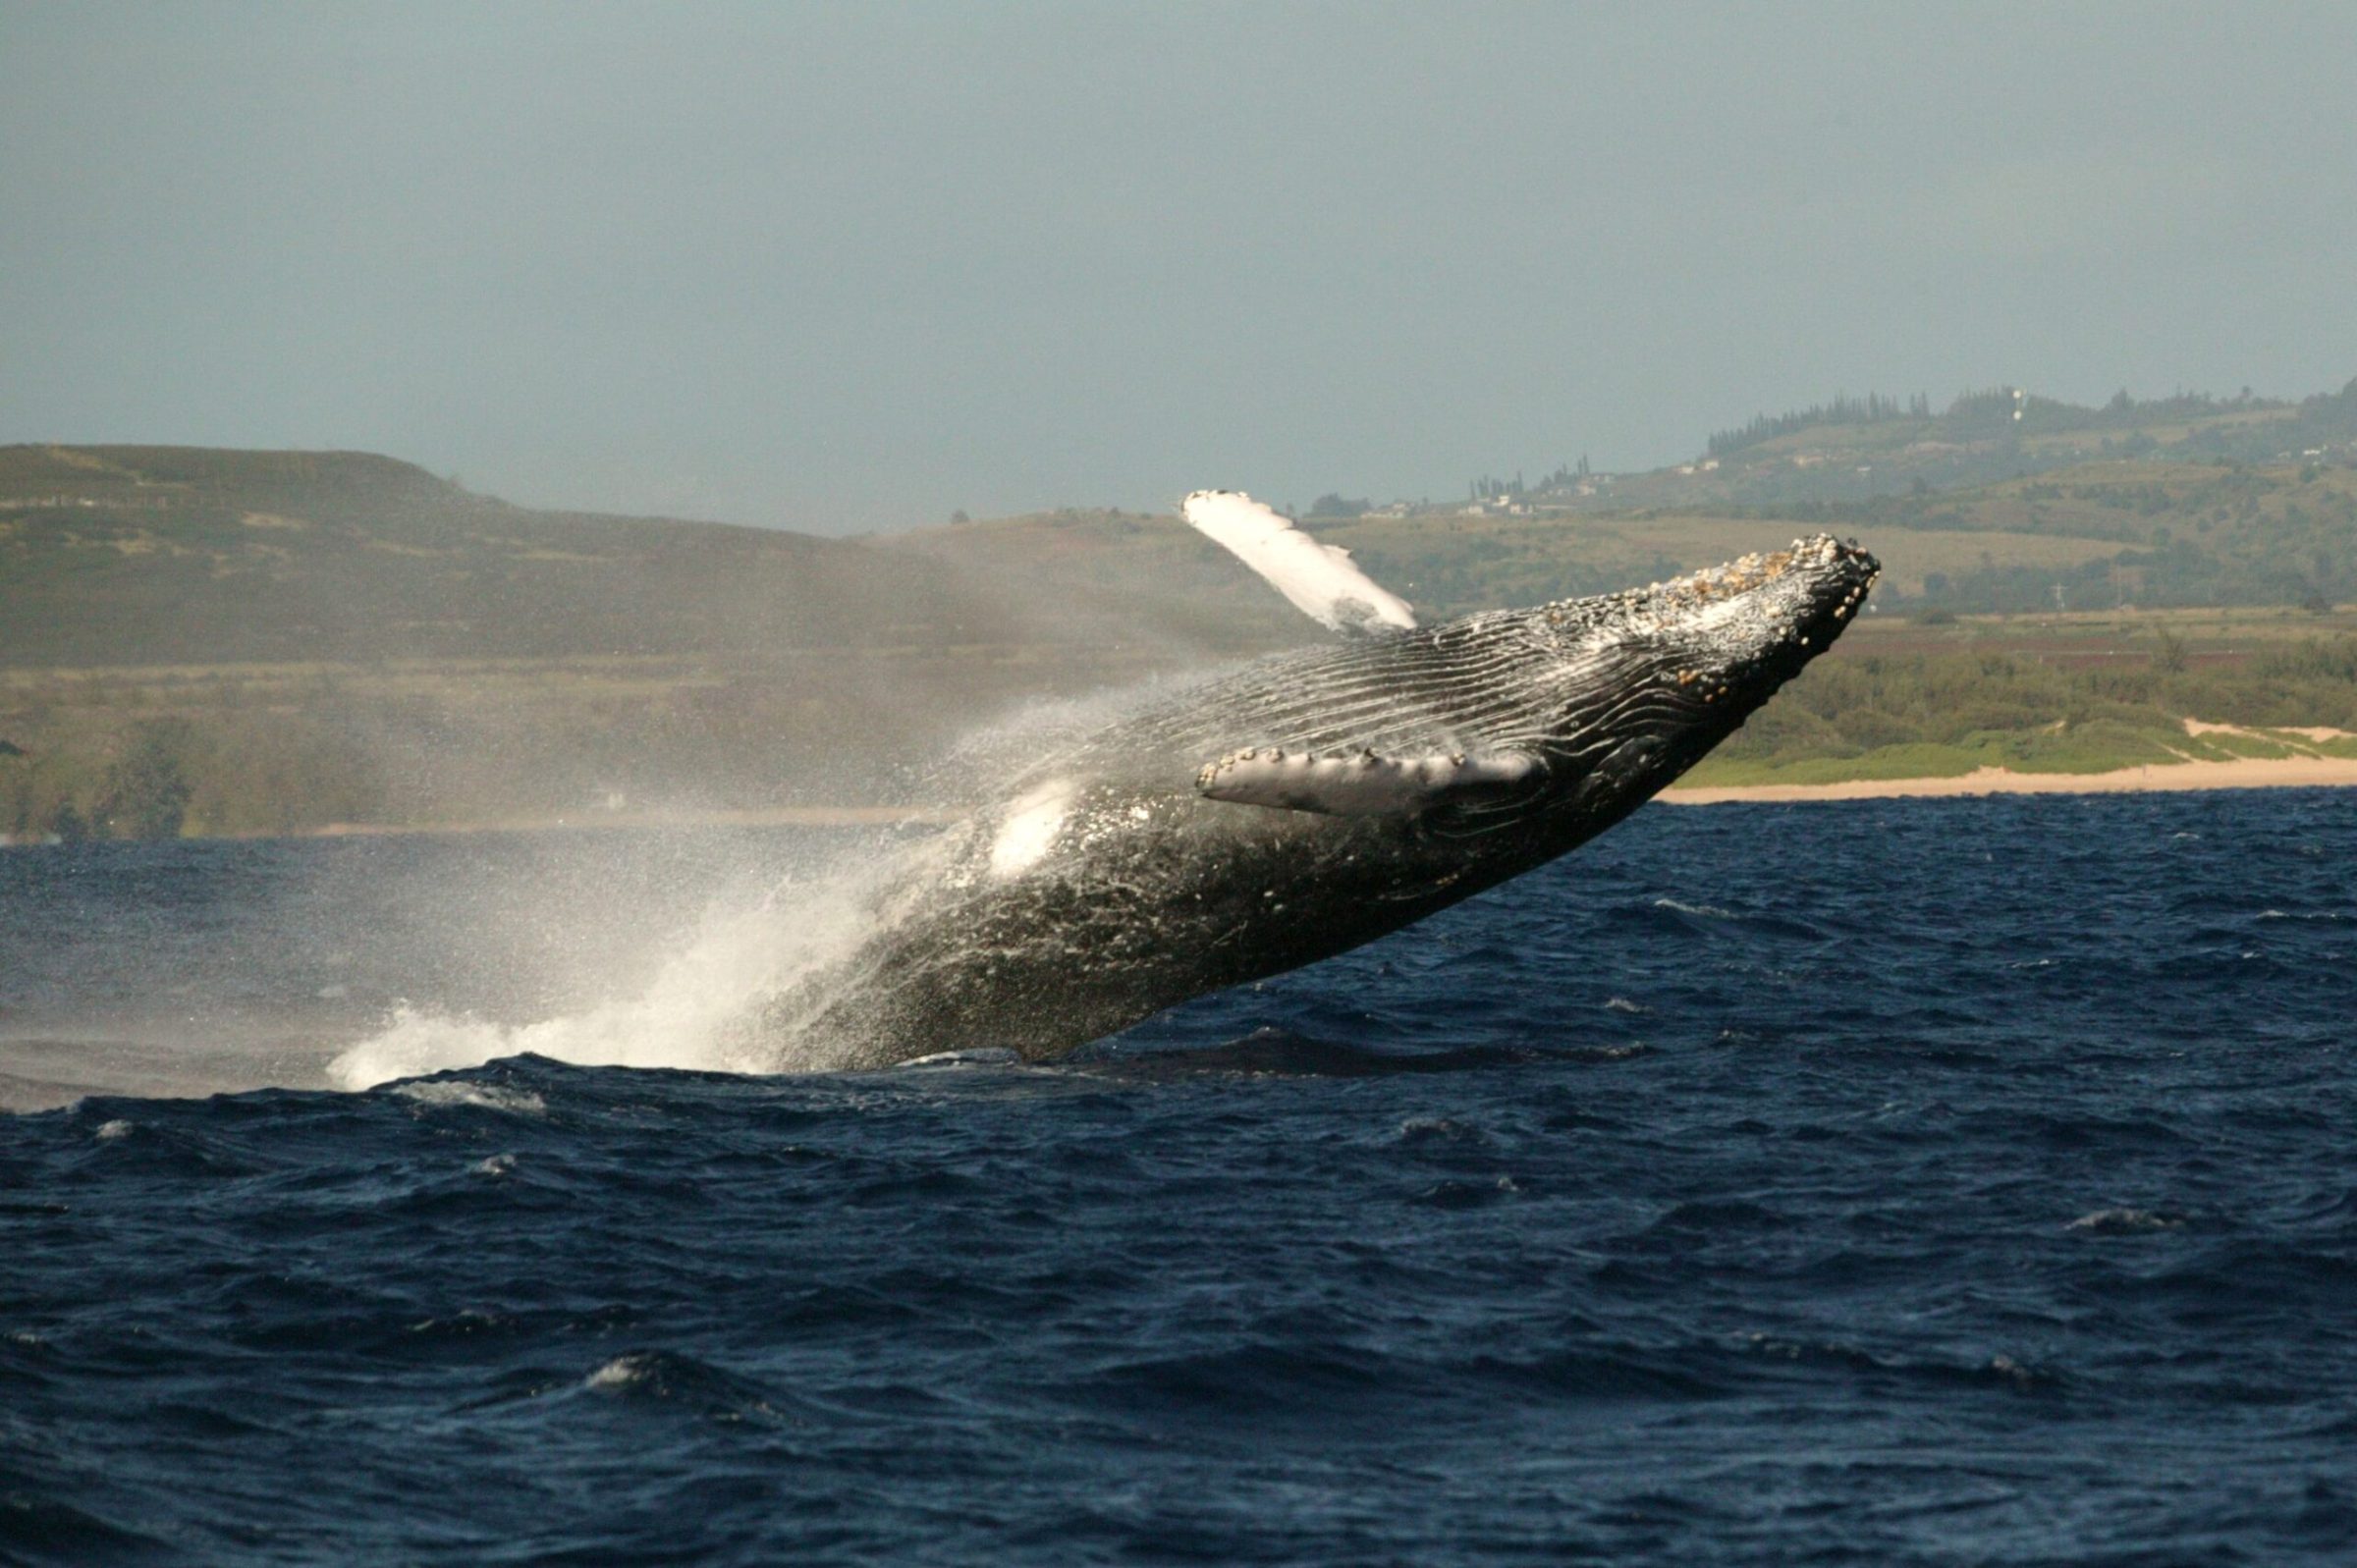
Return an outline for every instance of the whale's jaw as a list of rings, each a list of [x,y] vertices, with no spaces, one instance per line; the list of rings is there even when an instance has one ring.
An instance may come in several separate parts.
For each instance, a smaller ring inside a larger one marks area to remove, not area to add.
[[[1723,740],[1836,638],[1858,611],[1881,568],[1874,556],[1822,535],[1643,588],[1544,607],[1533,613],[1552,640],[1555,676],[1554,748],[1578,784],[1583,811],[1616,818],[1672,781]]]
[[[1661,643],[1682,653],[1707,705],[1727,700],[1749,713],[1834,641],[1854,616],[1881,570],[1877,559],[1856,547],[1820,534],[1778,552],[1754,555],[1648,589],[1648,610],[1661,623]]]

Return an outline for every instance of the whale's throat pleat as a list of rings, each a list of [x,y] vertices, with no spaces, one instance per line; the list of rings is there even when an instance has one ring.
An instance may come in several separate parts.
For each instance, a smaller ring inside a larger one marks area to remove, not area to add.
[[[1404,632],[1299,652],[1263,663],[1247,674],[1202,687],[1185,705],[1123,731],[1118,743],[1190,754],[1192,767],[1251,744],[1325,754],[1372,749],[1379,755],[1403,760],[1439,755],[1507,753],[1536,749],[1547,728],[1549,659],[1534,646],[1518,616],[1501,614],[1427,631]]]

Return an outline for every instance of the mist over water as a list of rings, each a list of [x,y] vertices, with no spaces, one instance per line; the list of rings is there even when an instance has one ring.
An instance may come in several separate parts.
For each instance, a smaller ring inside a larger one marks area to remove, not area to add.
[[[850,950],[865,935],[858,895],[868,876],[849,869],[831,878],[780,884],[749,909],[714,912],[685,934],[661,940],[672,950],[641,995],[539,1021],[516,1025],[402,1002],[384,1031],[340,1053],[326,1067],[329,1080],[342,1089],[363,1089],[391,1079],[475,1066],[501,1056],[529,1054],[577,1064],[727,1071],[773,1071],[823,1068],[834,1063],[798,1060],[772,1048],[757,1053],[733,1029],[754,1002]]]
[[[890,836],[863,830],[782,836],[705,829],[441,835],[246,842],[112,843],[0,853],[0,942],[12,957],[0,989],[0,1095],[21,1106],[89,1089],[145,1094],[199,1094],[271,1086],[351,1088],[527,1051],[587,1062],[726,1068],[721,1026],[759,988],[833,950],[865,874],[900,851]]]
[[[202,1094],[272,1087],[355,1089],[526,1054],[578,1064],[761,1073],[823,1070],[840,1064],[746,1027],[761,1001],[838,960],[906,909],[883,894],[914,878],[937,848],[937,828],[914,820],[904,826],[781,833],[707,827],[436,834],[250,842],[111,843],[0,853],[0,947],[12,960],[0,978],[0,1105],[23,1109],[83,1093]],[[972,726],[907,782],[920,799],[976,802],[1118,718],[1198,676],[1179,674],[1077,698],[1033,700]],[[234,896],[216,875],[235,865]]]

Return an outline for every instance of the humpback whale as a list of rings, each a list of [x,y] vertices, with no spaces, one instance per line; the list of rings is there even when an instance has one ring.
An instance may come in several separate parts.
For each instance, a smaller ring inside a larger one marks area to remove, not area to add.
[[[1419,625],[1407,604],[1370,582],[1343,556],[1236,493],[1198,492],[1182,513],[1346,640],[1271,656],[1191,687],[1031,766],[994,801],[927,842],[879,900],[875,933],[848,957],[762,1003],[756,1028],[799,1056],[856,1068],[951,1051],[1005,1049],[1030,1059],[1050,1058],[1187,999],[1348,950],[1549,861],[1616,823],[1696,762],[1842,631],[1880,570],[1872,555],[1824,535],[1652,586]]]

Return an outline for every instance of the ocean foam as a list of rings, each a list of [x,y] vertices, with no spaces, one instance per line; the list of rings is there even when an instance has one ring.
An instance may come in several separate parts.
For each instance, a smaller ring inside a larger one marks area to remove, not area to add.
[[[629,1388],[652,1382],[660,1373],[660,1363],[657,1357],[644,1353],[631,1353],[610,1360],[596,1369],[584,1379],[584,1386],[594,1389]]]
[[[1662,896],[1653,900],[1654,907],[1702,918],[1725,919],[1738,918],[1733,911],[1720,906],[1702,903],[1689,903],[1668,896]]]
[[[398,1096],[427,1106],[461,1106],[534,1116],[546,1114],[546,1104],[542,1097],[529,1091],[464,1081],[431,1081],[403,1084],[391,1091]]]

